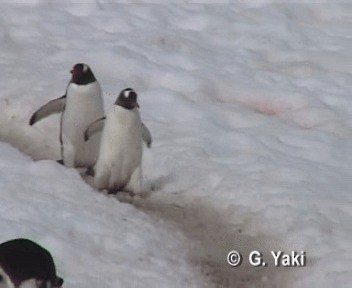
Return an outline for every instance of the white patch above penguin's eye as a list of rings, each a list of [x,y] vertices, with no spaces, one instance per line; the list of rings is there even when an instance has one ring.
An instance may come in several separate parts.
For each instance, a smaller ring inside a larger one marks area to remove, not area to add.
[[[83,64],[83,71],[84,73],[88,71],[88,66],[85,64]]]
[[[125,98],[129,98],[129,97],[131,90],[127,90],[125,91],[124,92],[124,96]]]

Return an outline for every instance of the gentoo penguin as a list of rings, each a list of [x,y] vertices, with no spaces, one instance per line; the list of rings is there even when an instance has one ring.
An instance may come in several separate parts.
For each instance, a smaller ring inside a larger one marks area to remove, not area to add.
[[[45,249],[28,239],[14,239],[0,244],[0,288],[20,288],[24,287],[39,288],[60,288],[63,284],[63,279],[57,276],[54,262],[50,253]]]
[[[85,140],[88,140],[92,134],[102,129],[101,144],[97,162],[95,167],[94,184],[95,188],[100,189],[106,189],[111,193],[123,190],[133,193],[137,193],[141,192],[142,186],[142,170],[141,166],[142,154],[142,137],[150,148],[151,142],[151,136],[149,131],[144,124],[141,123],[140,115],[138,110],[139,106],[137,102],[137,94],[132,88],[128,88],[121,91],[111,111],[104,117],[100,118],[89,125],[85,133]]]
[[[93,167],[97,158],[97,154],[99,150],[100,138],[101,136],[99,132],[87,142],[83,141],[83,134],[88,125],[93,121],[104,116],[104,111],[102,94],[102,90],[92,71],[88,65],[83,63],[77,63],[71,71],[72,77],[67,87],[65,95],[49,102],[37,110],[30,119],[29,124],[32,125],[44,118],[54,113],[62,112],[60,127],[60,137],[62,161],[65,166],[72,167]],[[71,144],[73,151],[69,151],[67,141]]]

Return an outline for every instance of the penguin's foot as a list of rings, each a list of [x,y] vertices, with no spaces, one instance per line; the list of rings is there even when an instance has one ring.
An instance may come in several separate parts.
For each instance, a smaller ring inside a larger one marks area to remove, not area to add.
[[[107,192],[108,195],[116,195],[119,191],[115,189],[108,189]]]
[[[107,190],[108,195],[112,195],[125,194],[129,195],[130,197],[134,197],[136,194],[135,193],[131,191],[127,191],[122,189],[109,189],[111,190]]]
[[[85,173],[86,176],[90,176],[94,177],[95,176],[95,172],[93,167],[91,166],[89,167],[88,167]]]
[[[135,197],[136,195],[137,194],[131,191],[122,191],[126,193],[131,197]]]
[[[111,195],[115,197],[121,202],[123,202],[132,203],[132,202],[134,198],[137,194],[132,191],[128,191],[123,189],[123,187],[118,189],[117,188],[111,189],[106,190],[107,194],[108,195],[110,196]]]
[[[132,204],[134,201],[135,197],[135,193],[127,191],[118,191],[118,192],[114,194],[114,198],[115,196],[119,201],[124,203],[128,203]]]

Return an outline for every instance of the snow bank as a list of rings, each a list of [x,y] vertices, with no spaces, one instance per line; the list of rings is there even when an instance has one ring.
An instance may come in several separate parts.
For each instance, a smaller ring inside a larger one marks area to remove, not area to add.
[[[181,233],[173,233],[167,229],[163,229],[163,224],[152,221],[150,217],[128,204],[121,203],[115,198],[98,193],[82,181],[81,177],[75,170],[65,168],[52,161],[33,162],[6,144],[1,144],[0,154],[1,158],[0,188],[1,192],[1,242],[11,238],[24,237],[32,239],[42,244],[50,250],[54,256],[60,275],[65,275],[65,287],[154,287],[160,285],[164,287],[173,282],[176,287],[199,286],[201,282],[197,282],[199,275],[186,260],[184,244],[185,240]]]

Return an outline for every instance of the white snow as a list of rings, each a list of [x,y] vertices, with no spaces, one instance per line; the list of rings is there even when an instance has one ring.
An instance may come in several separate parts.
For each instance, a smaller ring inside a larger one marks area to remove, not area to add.
[[[0,37],[1,64],[0,99],[2,110],[0,117],[0,243],[15,237],[27,237],[41,244],[53,253],[59,274],[65,281],[64,287],[344,287],[352,286],[352,195],[350,189],[352,183],[351,26],[352,4],[335,1],[303,4],[260,1],[231,4],[116,5],[109,1],[88,1],[84,4],[53,4],[38,0],[13,3],[1,2]],[[58,139],[59,116],[52,116],[31,127],[27,124],[31,114],[46,102],[64,94],[72,66],[78,62],[88,63],[102,86],[107,111],[121,90],[128,87],[134,88],[139,95],[142,119],[153,135],[152,149],[144,149],[143,163],[146,197],[137,197],[129,203],[122,203],[115,197],[96,191],[83,180],[78,171],[60,166],[55,161],[60,155]],[[277,268],[270,259],[270,250],[306,251],[307,267]],[[230,267],[226,262],[226,254],[235,249],[247,257],[250,251],[259,250],[265,254],[269,267],[253,268],[245,258],[241,267]]]

